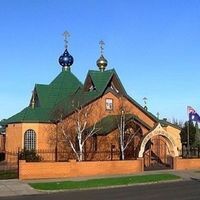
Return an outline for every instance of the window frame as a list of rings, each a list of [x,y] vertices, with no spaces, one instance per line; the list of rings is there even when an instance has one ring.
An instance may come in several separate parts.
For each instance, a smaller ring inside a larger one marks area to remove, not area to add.
[[[113,105],[114,105],[113,103],[113,99],[111,98],[106,98],[105,101],[105,109],[108,111],[112,111],[113,109]],[[110,101],[112,102],[107,102]],[[111,106],[110,107],[110,105],[111,105]]]
[[[36,134],[36,133],[33,129],[29,129],[25,131],[24,136],[24,149],[29,151],[34,150],[36,150],[36,137],[37,139]]]

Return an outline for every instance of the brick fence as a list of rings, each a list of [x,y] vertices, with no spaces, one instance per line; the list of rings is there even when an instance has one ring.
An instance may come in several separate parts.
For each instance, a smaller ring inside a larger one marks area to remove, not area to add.
[[[143,159],[137,159],[139,160],[119,161],[99,161],[81,162],[77,162],[73,160],[72,160],[68,162],[28,162],[24,161],[24,160],[19,162],[19,179],[21,180],[34,179],[57,178],[83,177],[86,176],[97,176],[112,175],[127,174],[138,173],[143,171]]]
[[[200,158],[186,159],[181,158],[177,157],[175,158],[174,159],[174,169],[177,170],[189,170],[196,169],[200,169]]]
[[[77,162],[75,160],[71,160],[68,162],[27,162],[23,160],[19,160],[19,179],[23,180],[34,179],[57,178],[67,178],[78,177],[95,176],[118,175],[130,174],[142,172],[144,171],[144,165],[143,158],[135,160],[115,161],[99,161]],[[190,170],[195,169],[200,170],[200,159],[184,159],[177,156],[174,160],[174,170]]]

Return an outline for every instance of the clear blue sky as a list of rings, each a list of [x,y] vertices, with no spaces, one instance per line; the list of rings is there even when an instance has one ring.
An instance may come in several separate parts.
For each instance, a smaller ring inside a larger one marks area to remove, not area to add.
[[[106,44],[105,49],[105,56],[109,62],[108,69],[115,68],[123,84],[130,96],[143,105],[143,97],[147,97],[149,110],[154,114],[160,111],[160,117],[175,118],[181,120],[187,120],[186,106],[190,105],[200,112],[200,95],[199,91],[200,81],[200,0],[126,0],[120,1],[112,0],[9,0],[1,0],[0,5],[0,75],[1,79],[0,90],[0,119],[7,118],[16,113],[28,105],[35,82],[47,84],[59,74],[61,69],[58,63],[58,57],[63,53],[64,47],[62,33],[67,29],[71,34],[69,41],[69,51],[73,56],[75,60],[71,71],[83,82],[89,69],[97,69],[96,62],[99,56],[99,40],[103,39]]]

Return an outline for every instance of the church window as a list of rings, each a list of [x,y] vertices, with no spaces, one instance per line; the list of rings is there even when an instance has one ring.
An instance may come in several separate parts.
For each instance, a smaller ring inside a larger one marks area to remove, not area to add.
[[[34,130],[30,129],[26,131],[24,135],[24,149],[27,150],[35,150],[36,148],[36,134]]]
[[[105,103],[106,103],[105,107],[106,105],[106,110],[113,110],[113,99],[108,98],[108,100],[107,98]]]

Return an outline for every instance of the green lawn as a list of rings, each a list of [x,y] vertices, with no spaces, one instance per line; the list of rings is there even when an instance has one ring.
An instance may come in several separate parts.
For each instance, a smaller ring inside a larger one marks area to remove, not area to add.
[[[56,182],[30,183],[30,187],[31,186],[36,189],[43,190],[53,190],[72,189],[90,188],[99,187],[113,186],[122,185],[126,185],[139,183],[143,183],[156,182],[172,180],[180,179],[181,178],[172,174],[152,174],[150,175],[130,176],[126,177],[110,178],[95,179],[80,181],[70,181]]]
[[[11,179],[19,177],[18,176],[17,172],[13,171],[0,171],[0,180]]]

